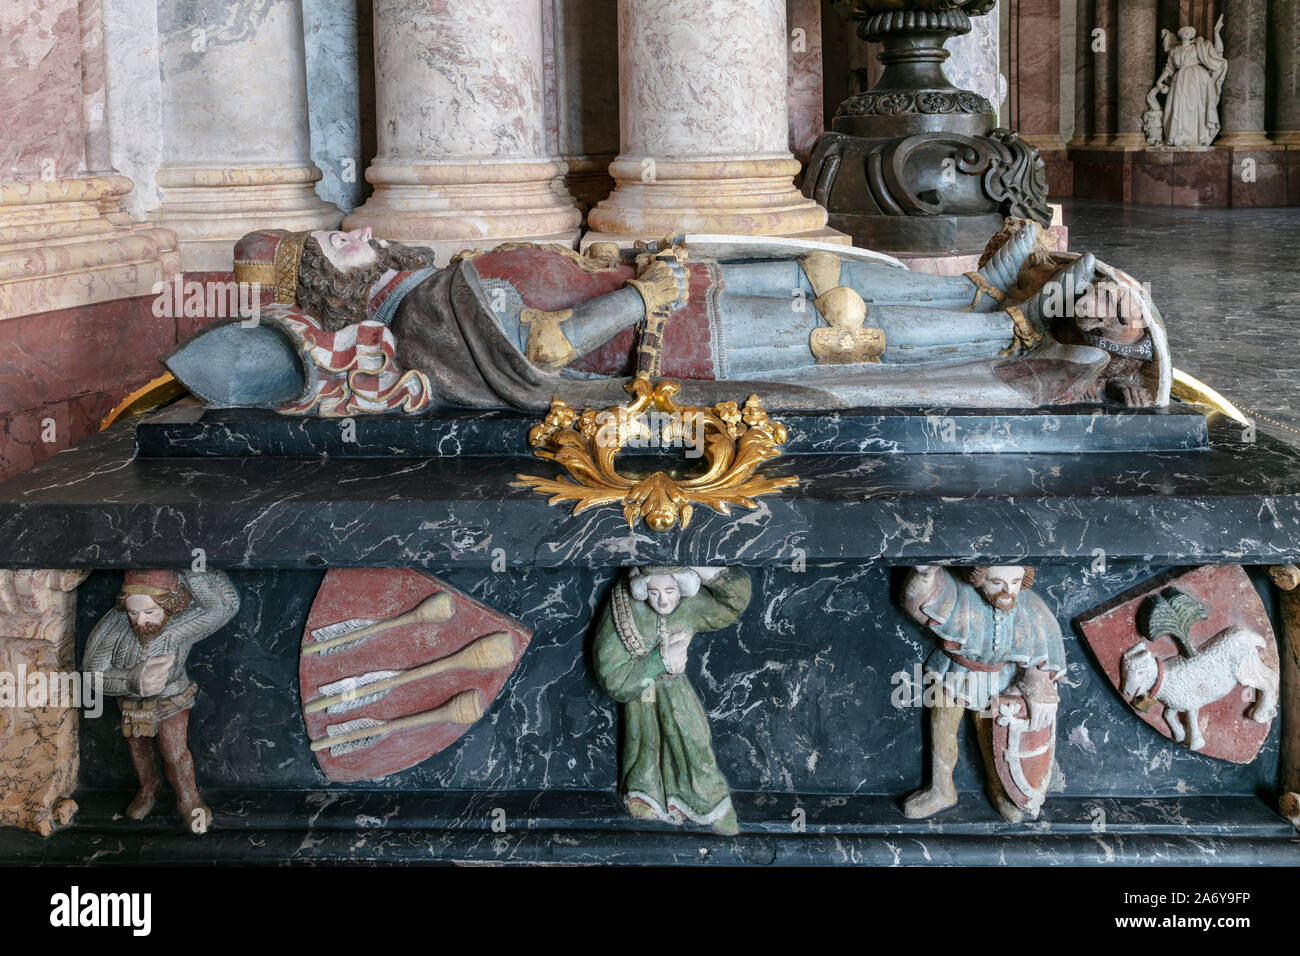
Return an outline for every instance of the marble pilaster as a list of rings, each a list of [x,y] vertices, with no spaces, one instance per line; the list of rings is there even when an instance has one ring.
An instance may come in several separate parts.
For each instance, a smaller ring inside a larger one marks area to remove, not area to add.
[[[684,232],[792,236],[834,240],[840,234],[826,228],[827,211],[798,192],[792,183],[801,166],[789,151],[786,0],[618,0],[621,150],[610,170],[617,184],[613,194],[591,210],[584,244],[600,239],[627,241]]]
[[[1267,0],[1235,0],[1225,5],[1223,37],[1228,70],[1224,83],[1220,108],[1222,131],[1215,145],[1224,148],[1268,145],[1270,141],[1265,131],[1267,32]]]
[[[1295,148],[1300,146],[1300,0],[1272,0],[1270,11],[1271,52],[1276,53],[1273,65],[1275,114],[1272,138],[1274,143]]]
[[[803,164],[809,160],[817,140],[825,130],[821,0],[787,0],[787,24],[789,36],[788,81],[789,149]],[[834,26],[841,22],[837,16]]]
[[[1042,151],[1053,151],[1065,148],[1060,134],[1061,108],[1060,85],[1061,57],[1060,0],[1010,0],[1011,28],[1009,57],[1010,87],[1010,125],[1022,138]]]
[[[1117,67],[1117,113],[1115,117],[1116,134],[1109,144],[1115,148],[1144,149],[1146,144],[1141,118],[1147,107],[1146,97],[1155,81],[1158,69],[1156,56],[1157,20],[1157,0],[1125,0],[1118,4]]]
[[[1093,43],[1093,126],[1089,146],[1108,146],[1116,133],[1117,88],[1118,14],[1118,0],[1095,0],[1093,29],[1103,31],[1095,36]]]
[[[150,218],[177,233],[183,269],[220,272],[231,268],[234,242],[250,230],[271,227],[299,230],[328,228],[340,221],[339,209],[319,199],[314,188],[322,173],[311,163],[301,0],[195,0],[186,4],[159,4],[158,27],[162,83],[163,163],[155,178],[163,199]]]
[[[131,180],[116,173],[109,162],[100,0],[26,0],[0,9],[0,114],[6,117],[6,134],[0,138],[0,319],[148,294],[156,281],[170,279],[176,272],[175,236],[167,230],[130,222],[119,202],[132,188]]]
[[[1080,148],[1089,145],[1093,134],[1094,106],[1094,78],[1095,56],[1092,49],[1092,31],[1094,27],[1094,12],[1095,0],[1076,0],[1074,89],[1075,93],[1074,130],[1069,144],[1070,148]]]
[[[78,805],[70,798],[77,785],[78,757],[78,710],[61,696],[40,706],[13,706],[17,700],[0,709],[0,826],[17,826],[46,836],[58,827],[70,823]],[[27,675],[22,687],[24,695],[34,674],[45,675],[46,687],[66,687],[61,676],[75,674],[75,589],[88,575],[89,571],[32,570],[0,570],[0,671],[7,675]]]
[[[413,5],[402,0],[375,0],[374,21],[378,154],[366,173],[374,194],[344,221],[347,229],[370,225],[378,236],[433,246],[442,259],[466,247],[487,247],[510,239],[574,244],[580,215],[561,182],[566,164],[546,156],[543,81],[543,7],[535,0],[460,0],[456,3]]]

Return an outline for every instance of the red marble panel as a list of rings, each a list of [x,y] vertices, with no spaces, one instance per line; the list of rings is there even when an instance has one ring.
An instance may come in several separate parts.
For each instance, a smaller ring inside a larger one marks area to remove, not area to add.
[[[1288,204],[1288,189],[1285,153],[1279,150],[1234,150],[1229,155],[1231,164],[1229,174],[1230,205],[1234,207],[1265,207],[1284,206]]]

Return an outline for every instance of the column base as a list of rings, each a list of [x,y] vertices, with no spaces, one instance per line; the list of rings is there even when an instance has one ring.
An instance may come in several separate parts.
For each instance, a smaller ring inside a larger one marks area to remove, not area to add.
[[[609,167],[617,185],[613,193],[588,213],[590,232],[604,237],[604,241],[630,242],[682,233],[802,237],[835,242],[836,231],[827,229],[827,211],[794,188],[793,179],[801,165],[791,157],[679,160],[621,156]]]
[[[343,229],[370,226],[375,236],[436,249],[439,260],[464,248],[490,248],[505,241],[558,242],[572,248],[577,239],[580,214],[560,180],[567,170],[563,162],[537,161],[475,161],[434,163],[385,159],[372,165],[365,176],[376,187],[370,199],[344,219]]]
[[[1214,147],[1220,149],[1232,149],[1246,147],[1266,147],[1274,145],[1272,140],[1262,131],[1223,132],[1213,143]]]
[[[117,199],[132,190],[131,180],[118,174],[43,181],[0,182],[0,302],[0,319],[152,294],[155,283],[170,281],[179,269],[174,232],[145,223],[135,223],[120,210]]]
[[[234,245],[246,233],[263,228],[280,228],[295,231],[335,228],[342,215],[340,209],[318,198],[313,187],[323,174],[314,166],[203,168],[166,166],[159,170],[156,180],[163,192],[163,203],[149,215],[151,220],[177,233],[181,267],[186,271],[231,271]]]
[[[1279,145],[1293,148],[1300,147],[1300,131],[1275,131],[1271,137],[1273,143]]]

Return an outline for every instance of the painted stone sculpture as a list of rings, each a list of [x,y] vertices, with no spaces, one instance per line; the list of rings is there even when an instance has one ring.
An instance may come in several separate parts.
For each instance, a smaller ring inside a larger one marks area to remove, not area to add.
[[[224,572],[128,571],[114,608],[99,621],[89,636],[82,670],[89,674],[101,673],[105,693],[118,697],[122,716],[121,728],[141,787],[125,811],[130,819],[143,820],[153,811],[161,783],[156,756],[160,754],[166,778],[176,795],[177,809],[187,828],[196,833],[207,832],[212,817],[197,788],[193,761],[188,745],[188,718],[198,689],[186,673],[186,661],[194,644],[218,631],[237,614],[240,604],[238,594]]]
[[[1148,96],[1148,111],[1143,115],[1149,146],[1164,146],[1177,149],[1208,148],[1220,132],[1219,104],[1228,68],[1222,36],[1224,19],[1221,14],[1216,24],[1213,42],[1198,36],[1195,27],[1183,26],[1176,35],[1165,29],[1161,34],[1167,58],[1165,67]],[[1163,122],[1162,137],[1153,136],[1151,119],[1158,109]],[[1166,98],[1162,110],[1156,97],[1163,93]]]
[[[620,576],[596,627],[594,655],[596,679],[603,691],[620,704],[621,732],[619,794],[633,819],[709,825],[718,833],[735,834],[739,827],[726,781],[716,763],[706,713],[685,675],[690,644],[697,634],[728,628],[743,612],[751,597],[751,583],[745,571],[735,568],[641,567]]]
[[[575,407],[609,407],[625,400],[624,386],[635,373],[682,382],[682,403],[701,407],[755,393],[769,410],[917,404],[1026,408],[1084,400],[1096,391],[1111,354],[1078,338],[1075,306],[1108,271],[1090,255],[1053,254],[1040,227],[1024,221],[997,233],[977,272],[955,277],[916,274],[889,257],[862,250],[740,240],[658,245],[625,262],[612,247],[583,257],[563,247],[506,244],[489,253],[465,254],[446,268],[417,267],[428,253],[350,233],[251,233],[236,248],[236,275],[275,287],[277,303],[264,308],[255,326],[234,319],[204,330],[163,359],[178,380],[212,407],[259,406],[291,414],[338,416],[454,406],[545,410],[556,396]],[[1143,369],[1152,382],[1167,377],[1169,361],[1162,333]],[[1160,327],[1159,313],[1141,291],[1143,323]],[[1167,391],[1151,388],[1150,403],[1167,405]],[[713,252],[695,259],[687,255],[696,244]]]
[[[987,797],[999,814],[1011,823],[1038,816],[1051,779],[1054,758],[1056,714],[1059,700],[1055,685],[1065,670],[1064,639],[1055,617],[1042,599],[1031,590],[1034,569],[1012,565],[953,569],[924,565],[909,572],[901,600],[907,613],[929,630],[939,643],[924,665],[925,681],[937,687],[933,706],[926,695],[931,731],[931,785],[906,797],[902,809],[909,818],[925,818],[956,804],[958,798],[953,779],[958,753],[958,731],[964,712],[973,711],[985,765]]]
[[[1144,721],[1166,737],[1202,755],[1240,763],[1252,762],[1265,740],[1278,706],[1279,664],[1275,641],[1264,606],[1244,570],[1238,566],[1211,566],[1178,575],[1166,575],[1130,591],[1075,619],[1077,625],[1113,685]]]
[[[335,569],[327,573],[307,618],[298,670],[304,718],[311,749],[323,773],[330,781],[347,782],[380,778],[422,762],[455,742],[483,715],[515,669],[531,637],[531,630],[426,574],[412,570],[378,569]]]

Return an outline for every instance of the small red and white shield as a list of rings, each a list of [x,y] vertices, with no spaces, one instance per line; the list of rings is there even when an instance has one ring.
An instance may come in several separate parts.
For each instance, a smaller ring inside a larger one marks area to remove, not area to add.
[[[531,637],[531,630],[424,573],[402,569],[340,569],[327,572],[308,617],[302,641],[299,672],[304,719],[312,751],[328,780],[342,782],[377,779],[420,763],[449,746],[486,712],[518,663]]]

